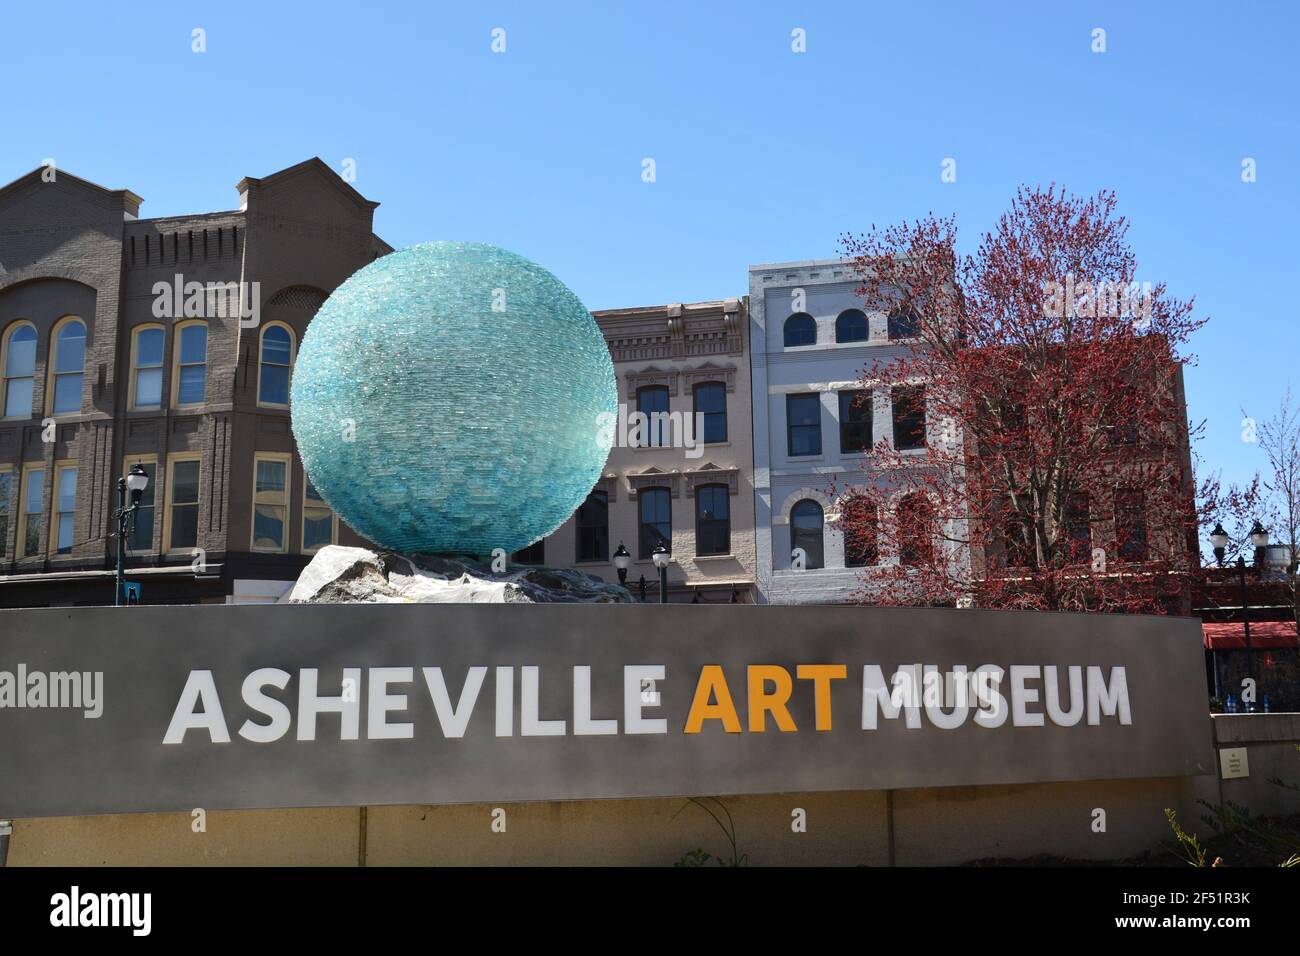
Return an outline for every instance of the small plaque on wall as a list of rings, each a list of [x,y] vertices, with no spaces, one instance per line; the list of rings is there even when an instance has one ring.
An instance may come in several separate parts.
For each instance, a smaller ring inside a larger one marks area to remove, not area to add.
[[[1221,779],[1245,778],[1249,776],[1247,748],[1241,747],[1237,748],[1220,749]]]

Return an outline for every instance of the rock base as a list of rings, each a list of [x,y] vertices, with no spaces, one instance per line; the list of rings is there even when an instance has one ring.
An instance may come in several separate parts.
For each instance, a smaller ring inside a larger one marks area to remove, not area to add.
[[[469,558],[422,555],[412,556],[340,546],[327,546],[316,553],[282,603],[633,603],[628,590],[577,570],[518,565],[505,573],[494,573],[488,565]]]

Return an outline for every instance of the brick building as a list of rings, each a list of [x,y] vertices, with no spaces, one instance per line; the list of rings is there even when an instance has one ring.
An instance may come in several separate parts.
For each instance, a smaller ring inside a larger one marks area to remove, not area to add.
[[[137,462],[152,476],[135,532],[129,539],[128,578],[141,583],[146,603],[189,603],[268,598],[279,592],[323,543],[364,543],[315,499],[296,454],[289,419],[288,382],[296,347],[311,316],[332,290],[359,268],[392,249],[371,230],[375,203],[364,198],[316,158],[266,177],[241,180],[237,210],[157,219],[138,219],[141,198],[129,190],[108,190],[60,170],[40,168],[0,188],[0,595],[0,607],[108,603],[112,592],[118,477]]]

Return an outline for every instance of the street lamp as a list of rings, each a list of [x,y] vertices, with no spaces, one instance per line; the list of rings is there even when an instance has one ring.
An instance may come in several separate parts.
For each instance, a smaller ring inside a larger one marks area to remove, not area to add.
[[[1254,683],[1254,656],[1249,623],[1249,607],[1246,583],[1246,563],[1243,555],[1237,555],[1236,566],[1238,573],[1245,647],[1247,658],[1247,676]],[[1254,567],[1259,572],[1263,567],[1265,551],[1269,542],[1269,534],[1260,521],[1255,520],[1249,533],[1250,540],[1255,549]],[[1210,538],[1216,561],[1221,568],[1223,564],[1229,537],[1219,521],[1211,532]]]
[[[627,577],[627,573],[631,558],[629,553],[621,541],[613,557],[613,562],[615,566],[621,586],[626,587]]]
[[[670,553],[661,540],[652,553],[652,560],[659,573],[660,581],[660,604],[667,604],[667,571],[671,558]]]
[[[149,476],[138,462],[131,467],[127,476],[118,478],[119,507],[116,513],[118,524],[117,560],[115,588],[115,606],[121,606],[124,594],[124,575],[125,539],[129,522],[132,529],[141,498],[149,483]],[[129,508],[127,504],[128,491],[130,499]]]

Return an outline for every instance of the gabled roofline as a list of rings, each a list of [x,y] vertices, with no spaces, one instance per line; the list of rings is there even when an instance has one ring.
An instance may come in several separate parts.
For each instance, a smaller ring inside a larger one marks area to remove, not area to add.
[[[100,192],[110,195],[122,197],[125,205],[133,208],[129,210],[134,216],[144,199],[130,190],[124,189],[112,190],[55,166],[56,177],[64,177]],[[48,167],[43,165],[27,173],[0,187],[0,197],[33,179],[39,179]]]
[[[312,167],[328,173],[328,180],[332,182],[357,204],[372,210],[378,207],[381,203],[367,199],[361,194],[318,157],[312,157],[304,161],[276,172],[266,177],[245,177],[235,186],[239,193],[244,194],[251,186],[264,187],[274,184],[280,180],[296,175]]]

